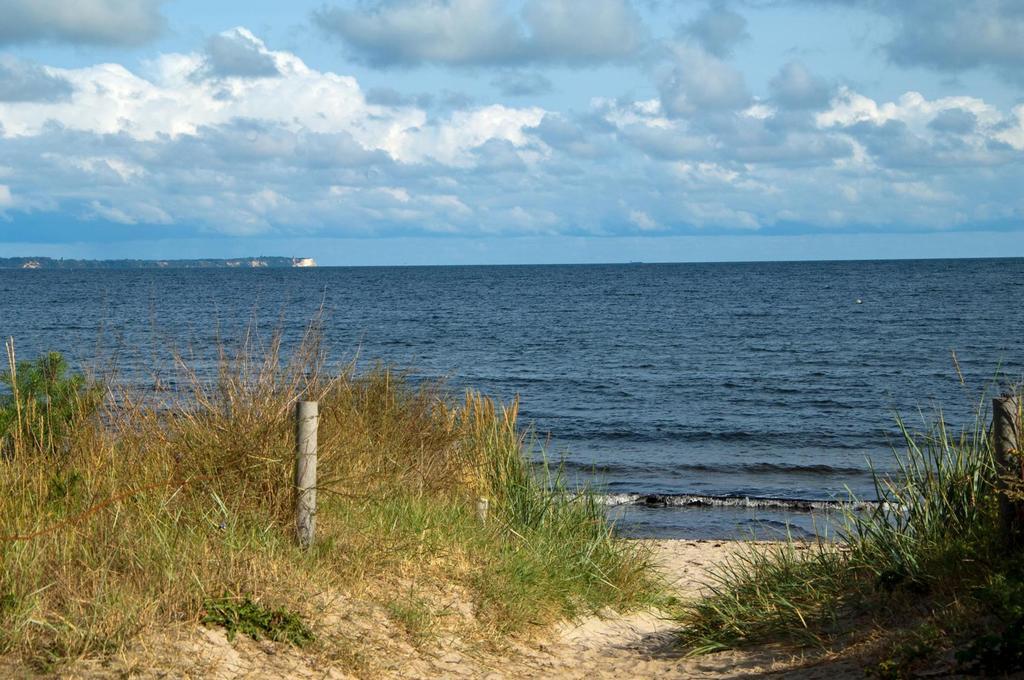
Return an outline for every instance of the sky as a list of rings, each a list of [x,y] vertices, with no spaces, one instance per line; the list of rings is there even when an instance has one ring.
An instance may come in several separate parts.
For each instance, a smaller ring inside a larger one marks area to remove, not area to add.
[[[275,255],[315,257],[321,264],[349,265],[761,260],[1024,256],[1024,0],[307,0],[0,0],[0,256],[189,258]]]

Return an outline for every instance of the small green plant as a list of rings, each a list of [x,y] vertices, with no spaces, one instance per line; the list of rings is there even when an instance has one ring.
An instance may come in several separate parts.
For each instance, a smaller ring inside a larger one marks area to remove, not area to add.
[[[59,472],[50,478],[48,486],[47,501],[51,503],[58,504],[72,500],[80,493],[84,480],[81,474],[75,470],[71,470],[66,472]]]
[[[402,626],[416,644],[428,640],[431,636],[431,630],[436,618],[428,602],[424,599],[416,596],[410,592],[405,598],[393,600],[386,607],[390,617]]]
[[[14,353],[13,344],[9,342],[7,346],[8,369],[0,373],[0,384],[7,387],[8,394],[0,396],[0,455],[10,456],[21,450],[48,454],[63,450],[66,437],[74,431],[76,426],[95,411],[100,402],[99,390],[88,382],[83,375],[70,372],[67,361],[60,353],[51,352],[31,361],[17,362]]]
[[[708,596],[683,606],[681,639],[691,653],[698,654],[773,641],[784,640],[819,646],[826,645],[826,631],[831,629],[850,604],[841,596],[844,586],[846,556],[832,545],[821,543],[798,546],[792,542],[772,545],[751,544],[731,559],[712,570]]]
[[[312,632],[302,621],[298,615],[281,609],[271,609],[254,602],[249,596],[239,600],[233,597],[207,601],[204,606],[205,612],[201,622],[206,625],[216,625],[224,627],[227,632],[228,639],[233,641],[239,631],[255,640],[266,638],[278,642],[284,642],[301,647],[313,641],[314,637]]]
[[[899,680],[916,676],[921,666],[927,666],[936,662],[946,642],[942,630],[931,623],[926,623],[898,634],[888,643],[888,651],[881,660],[866,669],[866,675],[884,680]]]

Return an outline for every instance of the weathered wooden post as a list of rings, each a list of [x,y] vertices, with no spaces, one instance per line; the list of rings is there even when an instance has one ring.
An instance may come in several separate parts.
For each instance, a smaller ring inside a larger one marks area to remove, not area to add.
[[[1018,494],[1024,491],[1024,457],[1019,454],[1021,418],[1020,404],[1016,395],[1005,393],[993,400],[992,438],[998,470],[1001,477],[1000,514],[1002,537],[1006,546],[1012,548],[1020,547],[1024,536],[1024,500],[1010,498],[1006,493],[1013,482],[1018,481],[1022,484],[1015,490]]]
[[[481,524],[486,524],[489,508],[489,499],[482,497],[480,497],[477,502],[476,511],[477,509],[477,517]]]
[[[296,533],[299,544],[304,548],[310,547],[314,542],[316,507],[317,457],[318,401],[298,401],[296,409],[296,454],[295,477],[296,501]]]

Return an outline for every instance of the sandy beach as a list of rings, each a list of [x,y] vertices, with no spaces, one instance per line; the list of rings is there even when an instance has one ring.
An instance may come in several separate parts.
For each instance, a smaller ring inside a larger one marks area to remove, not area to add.
[[[550,643],[541,645],[508,664],[493,677],[539,677],[572,679],[595,678],[734,678],[763,676],[801,678],[829,678],[862,677],[863,673],[853,664],[818,658],[805,659],[783,650],[761,650],[754,652],[728,652],[687,659],[676,648],[673,632],[675,624],[658,611],[645,611],[622,616],[611,612],[558,626]],[[725,541],[664,540],[651,542],[656,562],[680,598],[698,596],[709,568],[741,547],[740,543]]]
[[[747,677],[827,678],[831,680],[864,676],[853,661],[802,655],[783,649],[727,652],[687,659],[674,646],[674,623],[657,611],[640,611],[624,615],[611,611],[560,624],[537,638],[512,643],[500,652],[487,652],[457,637],[442,635],[428,644],[413,645],[380,606],[352,600],[334,600],[317,627],[321,635],[332,636],[332,629],[360,641],[359,663],[365,669],[357,676],[346,673],[346,659],[317,657],[283,645],[240,637],[230,643],[222,630],[202,628],[139,643],[123,657],[108,662],[79,664],[66,677],[121,677],[126,673],[134,677],[249,678],[256,680],[285,677],[301,679],[367,677],[398,678],[557,678],[566,680],[604,678],[735,678]],[[738,543],[726,541],[652,540],[654,559],[681,598],[697,595],[710,567],[741,547]],[[473,609],[453,592],[445,605],[468,619]]]

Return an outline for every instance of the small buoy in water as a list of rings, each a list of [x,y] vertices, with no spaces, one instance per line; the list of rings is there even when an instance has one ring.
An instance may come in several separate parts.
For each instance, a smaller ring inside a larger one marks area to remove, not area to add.
[[[857,298],[855,302],[857,304],[861,304],[863,303],[862,299],[858,298]]]

